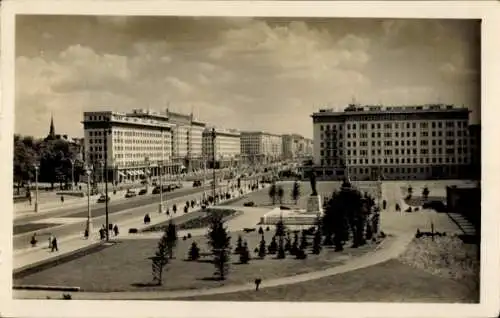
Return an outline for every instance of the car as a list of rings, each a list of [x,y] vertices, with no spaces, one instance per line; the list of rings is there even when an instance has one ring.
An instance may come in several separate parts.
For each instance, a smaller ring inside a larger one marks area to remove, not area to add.
[[[128,190],[125,195],[125,198],[129,198],[134,197],[137,195],[135,191],[131,190]]]
[[[163,191],[161,192],[167,192],[171,191],[171,189],[170,185],[163,185],[162,188]],[[159,194],[160,192],[160,186],[157,186],[153,189],[152,194]]]
[[[193,183],[193,187],[198,187],[202,186],[202,184],[201,180],[195,180]]]
[[[143,195],[147,194],[147,189],[141,189],[138,194],[139,195]]]
[[[100,194],[102,195],[99,197],[97,202],[99,203],[103,203],[107,201],[108,202],[110,201],[110,197],[104,194]]]

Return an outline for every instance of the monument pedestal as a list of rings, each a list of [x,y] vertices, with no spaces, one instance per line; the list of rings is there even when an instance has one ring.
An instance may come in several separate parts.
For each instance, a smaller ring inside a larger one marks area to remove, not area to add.
[[[307,202],[306,214],[323,215],[323,209],[321,197],[320,195],[312,195],[308,197]]]

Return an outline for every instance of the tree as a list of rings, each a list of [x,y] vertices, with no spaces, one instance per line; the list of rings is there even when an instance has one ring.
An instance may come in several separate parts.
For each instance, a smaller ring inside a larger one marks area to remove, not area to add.
[[[278,249],[278,245],[276,241],[276,236],[273,236],[271,242],[268,247],[268,253],[271,254],[276,254]]]
[[[322,248],[321,243],[321,232],[317,229],[315,232],[313,241],[312,252],[314,254],[320,254],[321,248]]]
[[[422,195],[425,201],[429,200],[428,199],[429,194],[430,192],[428,188],[429,187],[424,187],[423,192],[422,190]]]
[[[245,241],[241,248],[240,255],[240,263],[243,264],[248,264],[248,263],[250,259],[250,253],[248,247],[248,243]]]
[[[242,237],[243,236],[239,235],[237,241],[237,245],[235,249],[235,253],[238,254],[240,254],[242,252],[243,248],[243,242]]]
[[[275,205],[277,193],[277,187],[275,183],[274,183],[270,186],[269,191],[269,193],[268,194],[272,202],[272,205]]]
[[[168,254],[168,235],[166,230],[158,243],[156,251],[154,256],[149,258],[152,260],[152,271],[153,279],[158,285],[162,285],[163,281],[163,272],[167,265],[169,261]]]
[[[230,250],[230,240],[231,238],[228,233],[224,225],[223,219],[221,215],[216,213],[212,213],[210,217],[210,221],[209,230],[207,237],[209,246],[211,247],[214,258],[214,265],[216,269],[215,275],[217,275],[220,280],[225,280],[226,277],[229,270]]]
[[[33,140],[27,137],[22,138],[18,135],[14,135],[14,146],[13,153],[14,151],[13,162],[13,172],[14,182],[17,187],[17,194],[20,195],[20,189],[24,182],[33,179],[35,168],[34,170],[34,165],[36,161],[36,153],[33,147]]]
[[[262,235],[261,240],[259,246],[259,250],[258,254],[261,259],[265,258],[266,254],[266,242],[264,238],[264,235]]]
[[[291,196],[295,203],[296,206],[298,201],[298,200],[300,196],[300,185],[298,181],[295,181],[293,185]]]
[[[196,242],[193,242],[191,245],[189,252],[189,256],[188,259],[192,261],[194,261],[198,260],[200,255],[199,256],[199,251],[200,251],[198,247],[197,246]]]
[[[276,231],[275,236],[279,237],[278,252],[277,258],[279,259],[281,259],[285,258],[285,249],[283,239],[284,241],[285,231],[285,226],[282,220],[281,219],[277,222],[276,227]]]
[[[282,185],[278,186],[278,191],[277,195],[279,199],[280,204],[284,203],[283,202],[284,194],[284,190],[282,186],[280,186]]]
[[[171,260],[173,257],[173,251],[177,243],[178,238],[177,233],[176,225],[170,220],[166,230],[167,238],[167,246],[169,257]]]

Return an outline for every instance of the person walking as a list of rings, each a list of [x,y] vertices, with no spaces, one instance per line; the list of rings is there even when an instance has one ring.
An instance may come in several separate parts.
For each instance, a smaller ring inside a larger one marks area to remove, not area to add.
[[[61,203],[64,204],[64,197],[62,194],[61,196],[60,200],[61,198]]]
[[[34,233],[31,239],[30,244],[33,246],[31,247],[36,247],[37,241],[36,237],[36,233]]]
[[[52,247],[52,242],[53,238],[52,234],[49,234],[48,241],[48,249],[51,249]]]
[[[119,229],[117,225],[115,224],[113,228],[114,234],[116,236],[118,236],[119,232]]]
[[[52,240],[52,247],[51,252],[58,251],[58,245],[57,238],[54,236]]]

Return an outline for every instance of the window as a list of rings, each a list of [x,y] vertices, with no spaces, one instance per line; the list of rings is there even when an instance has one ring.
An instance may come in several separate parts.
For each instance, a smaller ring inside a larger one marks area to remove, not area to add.
[[[423,128],[428,128],[428,123],[424,122],[422,123],[420,123],[420,127]]]

